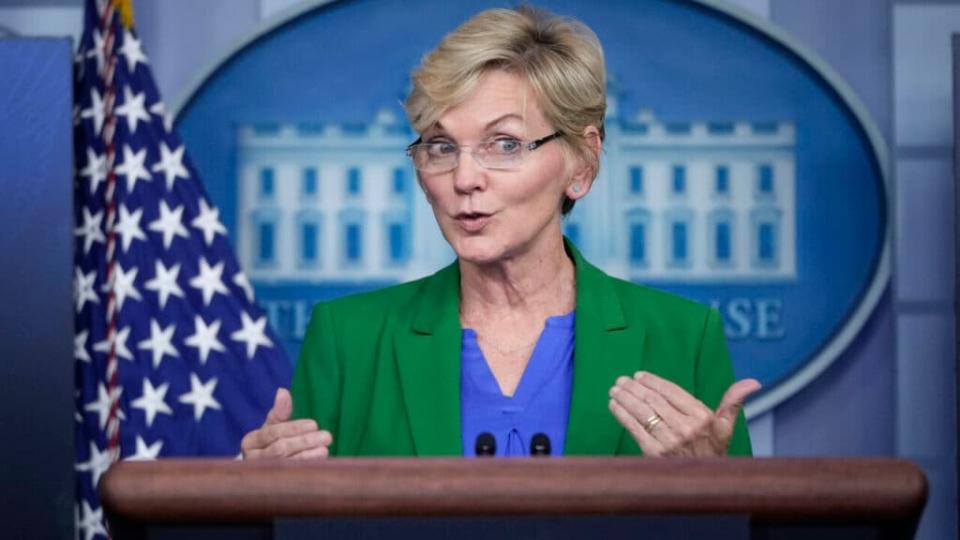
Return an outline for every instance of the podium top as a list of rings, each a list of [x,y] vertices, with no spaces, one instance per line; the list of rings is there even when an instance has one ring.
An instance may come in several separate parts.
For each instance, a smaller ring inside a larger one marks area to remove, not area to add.
[[[421,516],[619,514],[747,514],[754,521],[790,522],[795,521],[917,523],[926,499],[927,482],[919,468],[906,460],[875,458],[836,459],[732,458],[698,459],[586,458],[469,459],[460,458],[336,459],[313,461],[256,461],[173,459],[150,462],[120,462],[109,469],[101,484],[102,499],[109,516],[127,523],[264,523],[280,517],[335,516]]]

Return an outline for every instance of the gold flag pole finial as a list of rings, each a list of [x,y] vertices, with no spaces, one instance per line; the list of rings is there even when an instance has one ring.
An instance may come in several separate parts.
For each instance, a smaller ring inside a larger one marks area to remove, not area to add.
[[[119,11],[122,23],[126,29],[131,30],[134,24],[133,13],[132,0],[114,0],[116,9]]]

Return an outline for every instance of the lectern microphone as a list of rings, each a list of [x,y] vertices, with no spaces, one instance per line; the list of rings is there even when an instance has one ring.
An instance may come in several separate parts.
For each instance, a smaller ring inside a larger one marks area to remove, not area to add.
[[[530,453],[531,456],[549,456],[551,453],[551,443],[549,437],[543,433],[537,433],[531,438]]]
[[[496,441],[493,435],[488,432],[483,432],[477,436],[475,444],[475,452],[476,456],[494,456],[496,452]]]

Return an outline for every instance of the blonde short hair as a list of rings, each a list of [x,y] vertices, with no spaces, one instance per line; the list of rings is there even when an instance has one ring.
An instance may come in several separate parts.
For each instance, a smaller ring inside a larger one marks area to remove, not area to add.
[[[606,108],[604,52],[595,34],[584,23],[525,6],[514,9],[491,9],[479,13],[445,36],[438,46],[427,54],[412,75],[413,88],[405,103],[407,116],[416,131],[422,133],[437,122],[443,112],[463,101],[486,72],[493,69],[502,69],[522,76],[529,82],[548,121],[566,136],[559,139],[589,164],[595,177],[599,168],[599,158],[591,150],[589,144],[581,135],[588,126],[595,126],[603,137],[603,121]],[[564,197],[562,212],[567,213],[572,209],[574,201]]]

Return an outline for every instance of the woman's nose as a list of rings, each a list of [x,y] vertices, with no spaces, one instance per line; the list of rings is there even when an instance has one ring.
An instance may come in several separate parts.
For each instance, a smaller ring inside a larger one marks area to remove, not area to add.
[[[486,183],[486,170],[477,161],[473,154],[466,149],[462,149],[459,157],[457,166],[453,169],[454,181],[454,187],[459,192],[472,192],[485,187]]]

